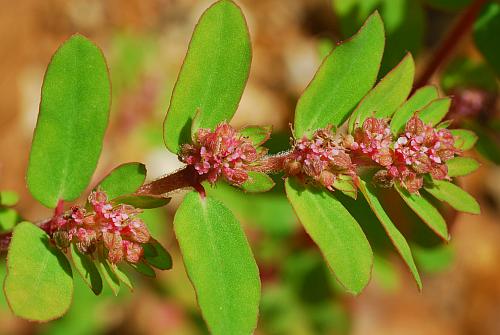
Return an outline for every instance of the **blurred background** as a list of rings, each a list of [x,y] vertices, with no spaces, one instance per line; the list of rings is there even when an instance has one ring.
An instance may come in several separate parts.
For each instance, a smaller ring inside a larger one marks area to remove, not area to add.
[[[223,183],[210,192],[231,207],[243,224],[258,262],[263,283],[258,334],[500,334],[500,171],[498,82],[500,41],[500,4],[494,1],[481,8],[482,1],[458,0],[245,0],[238,0],[247,19],[253,46],[253,58],[250,78],[233,122],[236,127],[252,124],[273,125],[273,135],[268,145],[272,153],[288,148],[295,103],[325,56],[336,43],[352,35],[373,10],[379,9],[386,25],[387,45],[381,71],[382,76],[401,59],[407,50],[416,58],[417,78],[428,77],[443,93],[455,97],[452,109],[453,127],[473,129],[479,136],[477,151],[469,153],[483,164],[477,172],[458,181],[481,203],[482,215],[457,214],[445,206],[440,207],[448,222],[452,235],[452,243],[443,246],[413,214],[389,191],[383,199],[391,204],[390,215],[410,240],[425,285],[421,294],[372,215],[362,218],[376,254],[372,282],[360,296],[353,297],[343,293],[328,270],[317,249],[304,233],[284,195],[279,175],[274,191],[260,195],[245,195]],[[52,214],[31,197],[25,185],[25,174],[32,134],[36,121],[43,74],[52,54],[62,42],[77,31],[95,41],[103,50],[109,65],[113,89],[113,105],[104,147],[94,182],[116,166],[129,161],[145,162],[150,180],[179,168],[177,157],[167,151],[162,142],[162,123],[173,87],[197,19],[212,0],[16,0],[0,0],[0,190],[19,194],[18,204],[0,209],[0,231],[9,230],[20,218],[37,221]],[[165,208],[146,211],[143,215],[153,234],[174,256],[174,269],[158,273],[156,281],[135,275],[136,288],[132,294],[123,289],[117,298],[109,290],[97,298],[76,275],[74,302],[69,312],[61,319],[45,324],[30,323],[14,317],[8,309],[4,296],[0,295],[0,334],[207,334],[172,231],[171,223],[182,192]],[[482,27],[474,17],[478,9],[479,17],[496,18],[490,26]],[[498,32],[485,41],[484,30]],[[0,267],[2,280],[6,272],[3,260]],[[437,59],[436,71],[426,72]],[[445,40],[454,42],[443,49]]]

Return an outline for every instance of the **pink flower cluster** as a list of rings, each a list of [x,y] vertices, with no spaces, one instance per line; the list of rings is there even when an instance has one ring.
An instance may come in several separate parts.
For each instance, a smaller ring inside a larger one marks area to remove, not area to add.
[[[285,173],[289,176],[296,176],[302,179],[311,179],[330,190],[334,191],[334,184],[339,175],[349,175],[355,177],[354,166],[351,161],[350,156],[346,153],[342,143],[342,139],[334,134],[331,127],[316,130],[311,139],[305,137],[295,142],[293,150],[284,163]]]
[[[377,163],[383,166],[390,166],[392,163],[392,158],[391,147],[393,140],[391,131],[386,120],[372,117],[365,120],[361,128],[357,128],[354,133],[354,141],[351,145],[350,150],[361,152],[369,157]]]
[[[202,128],[198,129],[195,138],[194,144],[184,144],[181,149],[180,156],[180,160],[185,163],[193,166],[199,175],[204,177],[212,184],[216,182],[221,175],[228,182],[235,185],[241,185],[248,179],[248,175],[247,171],[249,166],[256,163],[257,160],[265,154],[265,150],[258,150],[249,139],[243,137],[233,128],[225,122],[218,125],[214,131]]]
[[[53,237],[57,245],[62,248],[67,248],[70,243],[75,243],[80,252],[91,255],[101,244],[107,251],[107,257],[109,261],[116,264],[124,260],[131,263],[138,263],[143,253],[142,244],[147,243],[150,238],[149,232],[143,221],[135,216],[142,211],[131,206],[122,204],[114,206],[109,202],[105,193],[101,191],[96,191],[91,193],[88,200],[94,212],[89,213],[83,208],[76,206],[72,208],[70,213],[56,214],[51,223],[51,231],[53,231]]]
[[[413,116],[406,125],[405,130],[395,142],[394,141],[387,121],[382,119],[370,118],[364,121],[362,128],[355,130],[354,142],[351,146],[352,151],[359,154],[366,155],[372,160],[387,169],[376,172],[375,179],[380,184],[390,186],[394,180],[398,180],[412,193],[417,192],[423,185],[423,175],[428,173],[435,179],[447,179],[447,166],[445,162],[461,152],[453,146],[455,139],[448,129],[437,129],[424,123],[418,116]]]

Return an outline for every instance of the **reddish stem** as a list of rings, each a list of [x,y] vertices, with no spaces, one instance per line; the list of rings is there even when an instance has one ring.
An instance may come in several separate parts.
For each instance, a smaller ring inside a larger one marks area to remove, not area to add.
[[[427,64],[419,78],[414,86],[413,91],[414,91],[421,87],[426,85],[433,75],[447,60],[461,40],[471,28],[479,11],[486,0],[476,0],[467,8],[446,35],[433,55],[431,59]]]
[[[144,195],[160,195],[168,193],[176,190],[185,188],[190,187],[194,187],[200,184],[203,180],[200,176],[192,166],[188,166],[176,172],[166,176],[153,181],[142,186],[137,192],[137,194]]]

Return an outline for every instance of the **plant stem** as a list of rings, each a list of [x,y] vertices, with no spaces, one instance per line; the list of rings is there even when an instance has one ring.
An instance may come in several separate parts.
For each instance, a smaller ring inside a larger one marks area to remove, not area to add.
[[[414,91],[423,86],[425,86],[434,74],[447,60],[461,40],[470,30],[480,9],[487,0],[475,0],[462,14],[444,38],[427,64],[413,88]]]

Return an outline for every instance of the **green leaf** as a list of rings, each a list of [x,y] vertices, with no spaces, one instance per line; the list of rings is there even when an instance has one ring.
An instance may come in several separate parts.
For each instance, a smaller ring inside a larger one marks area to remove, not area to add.
[[[439,123],[434,127],[437,129],[446,129],[450,127],[450,126],[453,122],[453,120],[449,119],[447,120],[445,120]]]
[[[19,215],[18,215],[17,211],[11,208],[0,208],[0,232],[8,232],[12,230],[17,222],[20,221]]]
[[[390,125],[391,130],[394,135],[401,133],[405,128],[405,126],[408,121],[414,114],[414,113],[423,108],[427,105],[432,101],[438,98],[438,91],[435,86],[429,85],[430,86],[425,86],[419,89],[401,106],[398,109],[394,114],[391,120]]]
[[[272,130],[272,126],[248,126],[243,128],[239,131],[240,135],[244,137],[249,139],[253,144],[255,146],[259,146],[266,142],[270,137],[271,135]]]
[[[89,183],[101,152],[104,134],[107,126],[111,99],[111,91],[107,67],[101,51],[97,46],[83,36],[76,34],[64,43],[55,53],[48,67],[42,87],[40,108],[37,124],[34,133],[27,174],[28,187],[33,196],[44,205],[48,207],[55,207],[59,200],[72,201],[79,197]]]
[[[191,123],[198,109],[199,111],[197,123],[199,128],[212,128],[222,121],[231,119],[236,110],[248,77],[251,59],[251,49],[250,40],[245,20],[240,10],[232,1],[221,0],[205,11],[194,30],[188,51],[176,83],[164,124],[164,140],[167,147],[172,153],[177,153],[181,144],[191,142]]]
[[[245,235],[234,215],[220,202],[210,197],[202,198],[195,192],[189,192],[177,210],[174,220],[174,229],[188,274],[196,291],[198,301],[204,318],[209,328],[213,334],[251,334],[256,327],[260,295],[260,284],[258,268]]]
[[[248,171],[249,178],[246,182],[241,185],[241,187],[244,191],[252,193],[266,192],[272,189],[275,185],[273,179],[263,172]]]
[[[3,191],[1,192],[0,193],[0,206],[4,206],[9,207],[14,206],[18,203],[19,199],[19,195],[15,192],[11,191]]]
[[[108,285],[115,296],[117,296],[120,290],[120,280],[112,270],[106,259],[104,259],[101,255],[96,263],[98,269],[101,275],[104,279]]]
[[[345,208],[334,196],[331,192],[306,188],[293,178],[286,178],[286,194],[304,228],[318,246],[340,284],[350,293],[359,294],[369,282],[373,260],[373,253],[364,233],[357,222]]]
[[[463,151],[469,150],[469,149],[473,148],[476,143],[478,139],[478,138],[475,133],[469,130],[461,129],[451,129],[450,131],[454,137],[456,137],[454,145],[457,148]]]
[[[334,43],[329,38],[323,37],[318,42],[317,48],[317,52],[319,56],[322,60],[328,56],[332,51],[334,48]],[[354,30],[353,35],[355,32]]]
[[[432,195],[439,200],[446,202],[452,207],[458,211],[474,214],[480,214],[480,207],[476,200],[468,193],[456,185],[450,182],[442,180],[433,180],[431,185],[424,186],[426,191],[427,191]]]
[[[77,271],[87,286],[98,296],[102,291],[103,286],[102,283],[102,279],[96,266],[92,260],[89,255],[82,254],[77,248],[75,243],[71,243],[71,258],[74,266]]]
[[[61,317],[68,309],[71,303],[73,292],[73,283],[71,267],[64,254],[52,245],[49,240],[49,236],[42,230],[29,222],[21,222],[14,230],[7,258],[7,274],[4,284],[5,294],[10,307],[15,315],[27,319],[37,321],[48,321]]]
[[[413,82],[415,68],[413,59],[410,54],[407,54],[398,65],[385,76],[361,101],[352,114],[349,120],[349,131],[352,132],[357,127],[361,126],[366,119],[373,115],[378,118],[385,118],[389,117],[396,111],[399,106],[405,102],[411,90]]]
[[[172,268],[172,260],[171,256],[165,248],[155,239],[151,239],[144,247],[145,251],[144,257],[148,264],[153,266],[158,269],[167,270]],[[146,252],[148,247],[154,251],[152,252]]]
[[[131,263],[128,264],[138,272],[146,276],[151,278],[155,278],[156,276],[154,269],[147,264],[141,261],[141,262],[135,264]]]
[[[414,56],[418,54],[422,47],[424,40],[425,17],[423,9],[419,1],[411,0],[332,0],[332,4],[340,24],[340,29],[343,36],[350,36],[360,27],[362,23],[373,11],[378,10],[384,23],[386,34],[386,43],[385,52],[382,61],[379,77],[384,75],[397,64],[400,60],[407,52],[411,52]]]
[[[446,222],[442,216],[436,208],[425,198],[421,195],[412,193],[410,193],[405,189],[399,185],[395,184],[396,189],[402,198],[405,202],[413,211],[418,216],[426,223],[428,227],[445,241],[449,241],[450,237],[447,227]]]
[[[394,246],[410,270],[416,282],[419,289],[421,290],[422,286],[421,280],[413,258],[411,250],[405,238],[397,228],[384,210],[376,194],[372,185],[360,179],[360,183],[359,187],[365,198],[382,225]]]
[[[126,273],[119,268],[116,264],[108,263],[109,266],[111,270],[116,276],[120,282],[124,283],[129,289],[131,291],[133,291],[133,285],[130,279]]]
[[[456,157],[446,162],[448,170],[448,174],[450,177],[463,176],[467,175],[477,170],[480,166],[479,162],[472,158],[468,157]]]
[[[151,209],[160,207],[164,206],[170,202],[171,198],[166,198],[162,196],[150,195],[129,194],[131,195],[126,195],[115,198],[114,203],[127,204],[137,208],[146,209]]]
[[[451,98],[447,97],[443,98],[437,99],[430,103],[425,107],[418,112],[419,118],[427,124],[431,124],[433,126],[437,125],[446,115],[448,113],[451,103]]]
[[[145,180],[147,171],[145,165],[140,163],[133,162],[129,163],[126,163],[119,166],[114,169],[105,177],[98,184],[101,190],[106,192],[108,199],[114,199],[119,196],[131,194],[138,190],[143,184]]]
[[[500,35],[500,3],[496,2],[492,2],[485,4],[473,27],[475,44],[491,67],[495,70],[496,74],[500,77],[500,50],[498,47],[498,38]]]
[[[300,138],[304,135],[308,135],[317,129],[322,128],[330,124],[338,126],[346,120],[353,109],[361,99],[373,86],[379,69],[384,47],[384,29],[382,21],[377,12],[369,17],[359,32],[350,39],[335,48],[330,55],[326,58],[313,79],[298,101],[295,112],[294,129],[296,138]]]
[[[338,175],[338,176],[335,180],[332,186],[346,195],[354,199],[358,198],[357,197],[357,188],[351,176],[343,175]]]
[[[283,192],[281,190],[282,184],[276,186],[271,192],[261,193],[246,193],[241,190],[223,182],[218,182],[216,187],[211,187],[205,181],[204,186],[208,195],[217,199],[222,202],[242,221],[249,224],[270,236],[277,237],[291,236],[295,232],[297,227],[295,215],[291,206]]]

